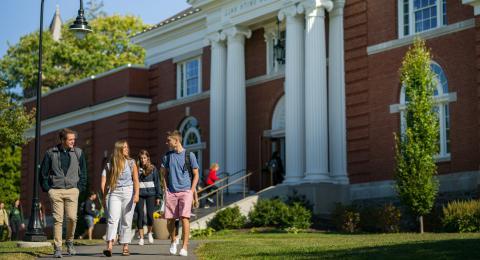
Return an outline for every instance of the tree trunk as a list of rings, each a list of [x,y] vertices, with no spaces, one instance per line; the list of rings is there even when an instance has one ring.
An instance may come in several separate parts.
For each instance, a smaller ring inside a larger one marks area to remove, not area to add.
[[[420,231],[421,234],[425,233],[424,232],[423,217],[424,216],[419,216]]]

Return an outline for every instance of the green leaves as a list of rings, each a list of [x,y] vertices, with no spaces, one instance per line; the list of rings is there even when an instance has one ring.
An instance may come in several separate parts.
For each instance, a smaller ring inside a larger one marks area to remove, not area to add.
[[[401,71],[401,81],[405,88],[405,93],[408,101],[406,111],[406,129],[404,134],[399,136],[395,133],[396,147],[396,188],[401,200],[412,212],[418,216],[423,216],[430,212],[433,206],[438,190],[438,183],[434,176],[436,173],[436,167],[434,155],[438,153],[438,136],[439,130],[438,118],[435,112],[433,99],[434,93],[434,75],[430,68],[431,56],[425,45],[424,40],[416,39],[412,48],[409,49],[403,61]]]
[[[20,188],[20,179],[21,157],[21,149],[18,147],[13,147],[9,146],[9,147],[0,148],[0,179],[2,180],[0,183],[0,201],[5,203],[5,205],[11,205],[15,200],[19,198]]]
[[[27,141],[24,137],[24,131],[29,128],[32,124],[34,119],[35,114],[34,110],[27,112],[24,106],[20,103],[12,99],[8,93],[4,93],[0,86],[0,148],[4,148],[13,145],[19,145],[23,144]]]
[[[63,86],[81,79],[113,69],[128,64],[143,64],[145,53],[144,48],[130,43],[130,37],[142,31],[147,27],[138,17],[113,15],[115,16],[101,16],[89,22],[94,32],[89,34],[82,40],[77,40],[74,35],[68,28],[70,23],[66,22],[62,29],[62,39],[56,43],[49,32],[45,31],[43,35],[43,67],[42,90],[48,91]],[[16,45],[10,46],[6,54],[0,61],[0,85],[9,89],[19,86],[23,87],[25,97],[30,97],[35,95],[38,65],[38,31],[22,37]]]

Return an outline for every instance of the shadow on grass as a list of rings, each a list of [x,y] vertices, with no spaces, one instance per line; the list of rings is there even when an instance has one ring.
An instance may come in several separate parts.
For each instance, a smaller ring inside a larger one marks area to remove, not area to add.
[[[446,259],[480,259],[480,239],[452,239],[454,240],[430,241],[426,241],[411,243],[370,247],[363,247],[351,249],[337,250],[326,250],[325,248],[293,249],[287,251],[267,252],[248,253],[239,255],[240,257],[251,258],[271,258],[294,259],[389,259]]]

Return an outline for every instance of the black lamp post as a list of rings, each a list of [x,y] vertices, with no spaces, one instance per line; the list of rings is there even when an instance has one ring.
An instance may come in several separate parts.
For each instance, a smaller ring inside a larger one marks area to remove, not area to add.
[[[47,239],[44,233],[40,219],[40,215],[38,191],[40,168],[40,158],[41,116],[41,99],[42,77],[42,60],[43,50],[42,46],[43,24],[44,0],[41,0],[40,24],[39,35],[39,50],[38,73],[36,95],[36,113],[35,150],[33,195],[30,216],[27,230],[24,239],[26,241],[43,242]],[[77,38],[83,39],[87,33],[92,31],[85,18],[84,19],[83,0],[80,0],[80,8],[76,20],[70,29],[75,31]]]

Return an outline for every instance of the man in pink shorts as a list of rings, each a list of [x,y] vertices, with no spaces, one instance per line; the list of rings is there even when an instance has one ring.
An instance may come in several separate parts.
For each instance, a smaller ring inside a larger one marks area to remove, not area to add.
[[[181,219],[183,227],[183,244],[181,249],[178,254],[181,256],[189,256],[187,251],[190,229],[190,217],[194,191],[198,181],[198,163],[193,153],[186,154],[186,150],[182,147],[182,137],[179,131],[167,132],[167,144],[171,150],[162,158],[161,168],[161,172],[164,178],[162,184],[164,189],[165,209],[165,217],[167,220],[167,225],[171,240],[170,253],[173,255],[177,254],[177,245],[175,242],[176,237],[175,222],[176,219]],[[192,177],[189,176],[191,172]]]

